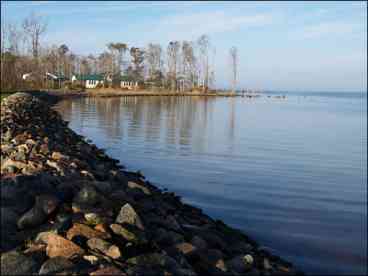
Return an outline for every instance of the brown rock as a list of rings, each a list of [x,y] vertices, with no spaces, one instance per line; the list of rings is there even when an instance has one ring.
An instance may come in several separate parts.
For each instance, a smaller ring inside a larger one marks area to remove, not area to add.
[[[177,244],[175,246],[179,251],[185,255],[192,252],[197,248],[192,245],[192,244],[185,242]]]
[[[107,239],[111,237],[108,233],[101,232],[91,228],[88,226],[82,224],[76,223],[74,223],[72,228],[69,229],[67,233],[67,239],[72,240],[74,236],[76,236],[80,235],[85,237],[89,239],[94,238]]]
[[[62,160],[60,159],[68,160],[69,158],[69,157],[64,155],[59,152],[53,152],[51,158],[55,160]]]
[[[53,257],[60,256],[67,258],[70,258],[76,255],[83,255],[84,251],[84,250],[72,242],[56,234],[49,232],[42,232],[44,233],[40,233],[36,239],[37,240],[47,244],[46,251],[47,256],[51,258]]]
[[[107,227],[103,224],[98,224],[93,228],[96,230],[100,232],[107,233]]]

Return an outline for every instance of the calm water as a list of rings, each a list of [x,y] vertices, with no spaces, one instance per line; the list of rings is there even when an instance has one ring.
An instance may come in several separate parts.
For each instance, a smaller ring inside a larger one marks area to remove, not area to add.
[[[297,94],[283,93],[288,95],[286,100],[264,97],[254,99],[234,98],[160,97],[141,97],[98,99],[89,98],[68,100],[60,103],[58,109],[76,132],[86,136],[130,169],[140,170],[157,185],[179,193],[185,201],[201,207],[209,214],[243,230],[262,244],[273,249],[276,253],[293,262],[307,273],[356,274],[366,274],[367,246],[367,97],[360,94],[308,93]]]

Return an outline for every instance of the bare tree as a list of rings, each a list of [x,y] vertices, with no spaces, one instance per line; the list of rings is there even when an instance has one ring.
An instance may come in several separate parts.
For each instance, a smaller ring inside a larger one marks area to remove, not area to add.
[[[131,47],[130,52],[132,64],[132,68],[131,73],[133,78],[137,81],[142,81],[143,79],[143,71],[144,67],[143,62],[144,62],[145,52],[139,48],[135,47]]]
[[[234,94],[236,90],[237,76],[238,58],[238,52],[236,47],[232,47],[229,52],[230,54],[230,63],[232,75],[232,91]]]
[[[147,48],[145,52],[145,59],[148,66],[148,77],[151,83],[152,81],[156,87],[158,85],[162,86],[163,76],[163,60],[162,55],[163,53],[161,45],[157,44],[154,44],[150,43]]]
[[[180,43],[179,41],[171,41],[168,46],[167,51],[167,59],[168,71],[168,75],[167,77],[169,81],[171,86],[171,91],[175,91],[177,87],[176,81],[177,83],[177,72],[179,60],[178,62],[179,55]]]
[[[24,20],[22,25],[25,32],[25,34],[28,38],[31,44],[31,51],[34,58],[37,59],[39,55],[40,42],[41,36],[45,33],[47,28],[47,24],[43,17],[35,15],[33,12],[29,17]]]
[[[207,35],[201,35],[197,41],[197,43],[199,48],[200,56],[199,58],[201,63],[200,66],[200,71],[202,81],[202,85],[203,91],[206,91],[208,87],[209,83],[209,49],[210,45],[209,38]]]
[[[111,53],[107,52],[103,52],[103,53],[99,55],[98,60],[98,71],[103,74],[113,73],[109,71],[111,67],[110,65],[112,61],[113,57],[112,57]]]
[[[182,46],[183,66],[183,75],[185,76],[186,80],[190,82],[191,87],[189,88],[193,88],[195,86],[196,78],[196,59],[192,42],[184,41],[183,40]]]
[[[126,43],[110,43],[109,42],[108,47],[112,54],[115,60],[114,62],[115,64],[114,69],[116,69],[116,73],[115,71],[113,72],[120,76],[122,71],[124,70],[123,66],[124,62],[124,55],[125,53],[128,49],[128,47]]]

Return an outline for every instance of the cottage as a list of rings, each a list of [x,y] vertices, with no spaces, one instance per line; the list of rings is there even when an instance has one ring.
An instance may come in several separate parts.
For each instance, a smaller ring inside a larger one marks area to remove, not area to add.
[[[139,82],[130,77],[126,76],[121,76],[120,81],[120,87],[123,88],[130,90],[137,89],[139,86]]]
[[[105,80],[104,75],[100,74],[91,74],[87,75],[73,75],[72,78],[72,83],[79,81],[80,82],[87,88],[96,88],[99,84],[102,85],[103,85]],[[106,80],[108,80],[107,78]]]

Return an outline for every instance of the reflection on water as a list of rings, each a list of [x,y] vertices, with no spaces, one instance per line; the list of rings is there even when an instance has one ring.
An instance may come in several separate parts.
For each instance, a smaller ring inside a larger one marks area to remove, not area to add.
[[[119,159],[130,169],[140,170],[157,185],[179,193],[185,201],[201,207],[209,214],[245,231],[262,243],[296,264],[308,273],[328,273],[337,274],[366,273],[367,213],[367,168],[367,120],[366,97],[330,96],[288,97],[287,101],[264,97],[258,99],[230,98],[167,97],[90,98],[67,100],[60,103],[57,108],[75,131],[89,138],[100,147],[105,148],[112,157]]]

